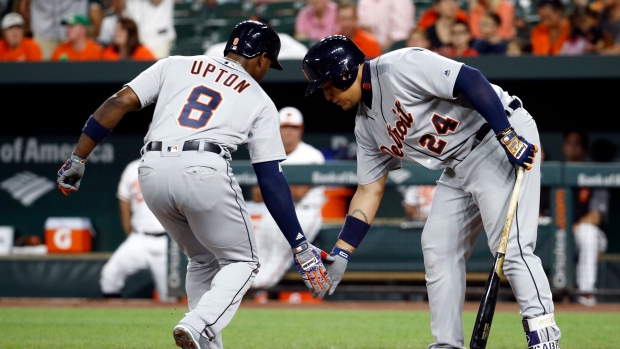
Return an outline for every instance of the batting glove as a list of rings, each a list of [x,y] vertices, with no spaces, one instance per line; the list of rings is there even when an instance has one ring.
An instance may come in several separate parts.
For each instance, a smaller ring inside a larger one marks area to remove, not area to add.
[[[531,170],[538,148],[536,145],[528,142],[522,137],[517,135],[513,127],[510,127],[496,135],[498,140],[504,149],[511,163],[519,165],[527,170]]]
[[[62,191],[64,195],[69,196],[70,193],[78,190],[80,185],[81,180],[84,174],[85,169],[85,165],[86,159],[78,156],[73,152],[70,157],[59,170],[57,174],[57,180],[58,188]]]
[[[336,288],[341,281],[347,267],[348,261],[351,253],[345,250],[336,247],[335,246],[330,254],[330,258],[325,258],[323,262],[327,265],[326,267],[327,271],[332,279],[332,283],[328,294],[331,295],[333,294]]]
[[[312,298],[323,298],[330,287],[332,281],[323,263],[321,256],[321,250],[306,242],[304,242],[293,249],[293,258],[298,271],[309,290],[312,291]]]

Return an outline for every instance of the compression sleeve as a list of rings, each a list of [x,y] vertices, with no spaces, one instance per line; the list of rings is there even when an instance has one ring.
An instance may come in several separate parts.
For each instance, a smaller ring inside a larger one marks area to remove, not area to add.
[[[454,94],[455,97],[459,93],[463,94],[478,113],[480,113],[489,124],[495,133],[498,134],[511,126],[501,101],[490,83],[479,70],[463,64],[455,81]]]
[[[257,177],[258,182],[264,202],[269,212],[287,240],[292,248],[306,241],[296,214],[293,200],[289,185],[286,179],[280,169],[279,161],[269,161],[252,164]]]

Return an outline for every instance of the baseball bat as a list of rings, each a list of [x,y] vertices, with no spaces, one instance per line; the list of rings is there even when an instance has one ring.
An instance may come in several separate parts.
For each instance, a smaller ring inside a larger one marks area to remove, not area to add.
[[[516,210],[520,188],[525,168],[519,167],[517,176],[513,191],[511,196],[506,219],[501,235],[499,244],[494,263],[486,284],[477,315],[472,334],[470,344],[470,349],[485,349],[487,345],[488,340],[499,291],[500,279],[503,275],[503,266],[509,235]]]

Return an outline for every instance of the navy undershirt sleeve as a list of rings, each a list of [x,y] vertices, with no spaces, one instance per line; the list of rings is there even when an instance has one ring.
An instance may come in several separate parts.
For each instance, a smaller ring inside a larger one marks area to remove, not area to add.
[[[306,240],[296,215],[294,204],[289,185],[284,175],[280,170],[279,161],[270,161],[252,164],[257,177],[258,182],[264,202],[269,212],[287,240],[292,248],[297,246]]]
[[[480,71],[464,64],[460,70],[455,83],[453,95],[463,94],[476,111],[478,111],[489,124],[495,133],[498,134],[511,126],[506,115],[504,108],[497,94],[489,82]]]

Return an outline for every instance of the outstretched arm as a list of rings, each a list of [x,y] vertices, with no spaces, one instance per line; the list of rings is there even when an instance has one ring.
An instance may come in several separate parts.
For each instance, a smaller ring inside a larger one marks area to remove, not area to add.
[[[125,87],[110,97],[89,117],[84,126],[76,147],[69,158],[58,171],[57,176],[57,180],[58,188],[67,196],[71,193],[78,190],[85,170],[86,159],[98,144],[110,134],[114,128],[126,113],[139,109],[141,105],[139,99],[130,87]]]
[[[365,185],[358,185],[358,188],[352,199],[349,209],[349,213],[346,218],[338,239],[330,255],[331,259],[326,259],[327,270],[332,279],[332,284],[329,290],[329,295],[333,294],[336,288],[342,279],[347,266],[350,255],[359,245],[370,228],[370,225],[374,219],[383,195],[387,178],[387,172],[383,177],[372,183]]]
[[[331,280],[322,261],[321,250],[308,243],[299,223],[295,210],[290,188],[277,160],[253,164],[264,203],[275,221],[292,248],[294,261],[303,281],[312,293],[312,297],[323,298],[331,285]]]

